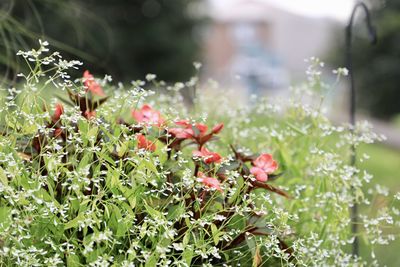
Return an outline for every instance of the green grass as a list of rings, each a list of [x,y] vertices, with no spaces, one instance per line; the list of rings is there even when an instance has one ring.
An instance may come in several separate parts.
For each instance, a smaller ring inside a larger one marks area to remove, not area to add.
[[[381,144],[375,144],[371,145],[364,145],[359,148],[358,155],[362,155],[364,153],[370,156],[370,159],[360,164],[361,168],[366,170],[374,176],[374,177],[370,184],[365,187],[365,192],[370,188],[378,184],[388,187],[392,193],[400,191],[400,151],[388,147]],[[400,266],[400,247],[400,239],[398,239],[388,246],[376,247],[376,256],[382,266]],[[376,199],[371,205],[375,205],[378,209],[383,199]],[[366,254],[365,246],[361,246],[361,253],[363,257],[368,258]]]
[[[370,156],[370,159],[366,161],[361,166],[374,175],[374,181],[379,183],[388,187],[393,191],[396,190],[397,192],[400,188],[400,151],[392,149],[380,144],[375,144],[373,145],[364,145],[360,147],[358,155],[362,155],[364,153]]]

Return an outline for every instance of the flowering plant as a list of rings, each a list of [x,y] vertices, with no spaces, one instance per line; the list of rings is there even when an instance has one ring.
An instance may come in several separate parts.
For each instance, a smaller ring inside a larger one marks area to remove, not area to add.
[[[349,166],[342,160],[346,155],[345,145],[371,141],[381,138],[360,126],[352,132],[333,126],[318,110],[306,105],[292,104],[287,107],[283,116],[276,104],[262,100],[254,105],[225,110],[230,105],[219,105],[214,111],[212,103],[205,95],[196,99],[197,114],[180,105],[182,84],[166,86],[167,95],[157,94],[154,98],[141,81],[132,82],[133,88],[107,86],[108,77],[100,81],[85,70],[83,79],[71,80],[66,70],[79,66],[80,62],[63,60],[58,53],[43,56],[46,50],[42,43],[42,49],[19,53],[30,61],[35,72],[21,76],[24,80],[24,91],[11,89],[1,116],[4,128],[0,137],[0,260],[3,265],[42,266],[182,266],[341,265],[362,263],[363,259],[351,257],[346,248],[353,237],[348,230],[351,222],[346,208],[356,201],[362,203],[368,200],[362,193],[360,184],[369,176]],[[393,239],[391,233],[384,232],[366,217],[362,217],[365,224],[365,237],[372,242],[384,243]],[[50,84],[62,89],[70,98],[59,96],[51,116],[48,111],[48,100],[42,94]],[[396,216],[389,209],[374,219],[390,225]],[[336,150],[343,154],[336,154],[327,141],[335,135],[340,135]],[[203,115],[206,110],[212,115],[205,119]],[[153,82],[153,86],[164,86],[160,83]]]

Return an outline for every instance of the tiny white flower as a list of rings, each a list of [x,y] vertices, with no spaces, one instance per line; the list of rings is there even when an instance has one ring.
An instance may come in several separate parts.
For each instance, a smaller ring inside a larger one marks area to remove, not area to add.
[[[339,68],[332,71],[332,72],[337,75],[348,76],[349,72],[347,68],[341,67]]]
[[[198,62],[193,62],[193,66],[194,66],[196,70],[198,70],[202,67],[202,63]]]
[[[155,80],[156,79],[156,75],[154,74],[148,73],[150,74],[147,74],[145,78],[146,78],[146,80],[150,82],[151,81]]]

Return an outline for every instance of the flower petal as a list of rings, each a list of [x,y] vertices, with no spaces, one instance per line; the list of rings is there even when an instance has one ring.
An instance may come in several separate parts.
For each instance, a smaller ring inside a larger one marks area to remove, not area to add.
[[[148,150],[154,152],[156,149],[156,144],[150,141],[142,134],[138,134],[137,137],[138,143],[138,147],[139,149],[143,149]]]
[[[133,118],[139,123],[143,123],[153,125],[161,126],[165,121],[162,117],[159,111],[152,109],[150,105],[146,104],[142,106],[140,110],[132,110],[131,115],[132,113]]]
[[[266,182],[268,180],[268,176],[263,169],[257,167],[253,167],[250,169],[250,173],[254,175],[258,181],[262,182]]]
[[[62,104],[61,103],[57,103],[55,107],[55,111],[52,117],[53,124],[54,123],[55,123],[60,120],[61,115],[64,113],[64,109]]]
[[[223,123],[220,123],[216,125],[212,128],[212,133],[217,134],[223,129],[224,125]]]
[[[271,154],[261,154],[257,159],[253,161],[253,165],[256,167],[263,169],[267,174],[273,173],[278,168],[278,164],[277,163],[273,158]]]
[[[84,81],[83,80],[84,85],[86,88],[86,92],[89,91],[93,94],[96,95],[103,97],[105,96],[105,94],[102,88],[95,80],[92,74],[87,70],[86,70],[83,75]]]
[[[213,188],[221,192],[223,192],[220,186],[220,182],[215,178],[205,176],[203,173],[199,172],[199,176],[201,176],[197,178],[197,181],[202,183],[206,186],[210,188]]]

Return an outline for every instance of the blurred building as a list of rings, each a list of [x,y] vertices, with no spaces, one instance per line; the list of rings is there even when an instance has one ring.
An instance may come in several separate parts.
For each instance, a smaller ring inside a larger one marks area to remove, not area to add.
[[[333,28],[339,23],[332,19],[307,17],[284,10],[269,2],[261,0],[233,0],[227,1],[209,0],[209,15],[212,21],[206,34],[205,55],[206,76],[211,76],[223,84],[244,87],[253,92],[287,88],[291,82],[304,78],[306,66],[304,59],[314,56],[320,56],[329,50]]]

